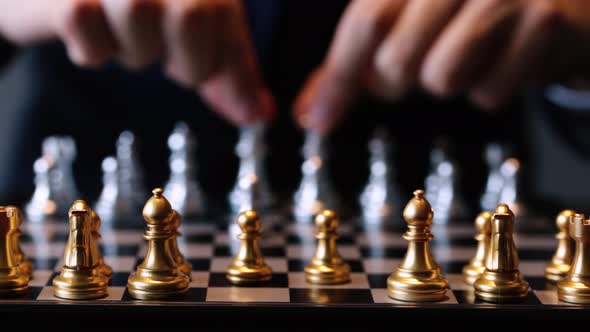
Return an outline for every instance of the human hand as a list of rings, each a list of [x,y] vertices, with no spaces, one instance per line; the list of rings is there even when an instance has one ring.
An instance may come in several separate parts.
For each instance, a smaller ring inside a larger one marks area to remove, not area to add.
[[[394,99],[418,85],[436,95],[443,96],[465,93],[477,104],[486,109],[494,109],[511,97],[514,92],[528,83],[572,78],[575,74],[590,77],[590,68],[586,60],[590,54],[590,4],[584,0],[355,0],[348,7],[337,29],[332,45],[324,62],[308,80],[295,104],[295,115],[301,125],[325,133],[332,130],[357,96],[364,92]]]
[[[163,58],[167,73],[170,77],[188,87],[197,89],[214,110],[222,114],[235,124],[242,124],[268,119],[274,111],[274,100],[261,79],[250,38],[245,15],[241,0],[27,0],[26,5],[18,0],[4,0],[0,15],[0,33],[13,42],[24,45],[43,40],[59,38],[65,43],[70,59],[80,66],[94,67],[114,58],[133,70],[142,68]]]

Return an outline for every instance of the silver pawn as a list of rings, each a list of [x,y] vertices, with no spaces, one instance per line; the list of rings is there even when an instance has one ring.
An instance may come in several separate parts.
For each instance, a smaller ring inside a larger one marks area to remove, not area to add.
[[[102,220],[105,225],[108,225],[126,216],[130,216],[135,212],[132,208],[131,201],[123,199],[120,194],[119,185],[119,176],[117,158],[110,156],[104,159],[102,163],[103,179],[103,188],[95,205],[96,212],[100,215]]]
[[[118,186],[120,198],[125,200],[129,200],[131,205],[138,207],[140,212],[146,198],[145,195],[146,192],[143,181],[143,171],[140,165],[138,154],[138,142],[134,134],[130,131],[123,131],[120,135],[116,143],[117,173],[118,171]]]
[[[35,189],[31,199],[25,206],[25,212],[29,221],[33,223],[40,223],[44,221],[46,217],[58,216],[58,203],[50,184],[50,174],[56,167],[55,163],[53,160],[46,157],[41,157],[35,161],[33,168],[35,175]]]
[[[240,161],[237,179],[235,184],[229,195],[229,201],[231,209],[234,215],[247,210],[262,210],[270,208],[273,203],[273,195],[269,186],[264,165],[266,154],[266,148],[264,142],[264,138],[265,128],[263,124],[257,124],[252,126],[241,128],[240,135],[235,151]]]
[[[202,191],[196,177],[196,167],[193,157],[195,153],[196,141],[187,124],[183,122],[178,122],[168,140],[168,146],[171,152],[169,160],[170,170],[170,177],[165,187],[166,196],[172,207],[182,215],[186,217],[201,215],[203,213],[204,205]]]
[[[49,182],[51,190],[57,204],[57,214],[61,216],[67,215],[69,208],[68,206],[79,196],[77,187],[73,175],[73,164],[76,158],[77,154],[76,144],[72,137],[66,136],[49,136],[42,142],[42,155],[54,161],[52,162],[56,165],[49,170]]]
[[[301,182],[294,196],[294,201],[293,214],[296,221],[303,222],[307,222],[312,220],[316,214],[325,209],[337,209],[336,205],[336,200],[329,177],[326,166],[326,157],[325,144],[321,136],[309,130],[306,134],[303,152],[304,161],[302,165],[302,177]]]
[[[376,225],[380,224],[384,221],[391,219],[396,215],[400,206],[400,195],[399,190],[394,184],[394,171],[388,155],[391,151],[391,143],[386,131],[381,128],[376,130],[373,138],[369,141],[370,159],[370,173],[368,182],[359,199],[362,211],[364,221],[368,224]]]
[[[500,167],[500,171],[503,178],[503,185],[500,194],[500,202],[507,204],[516,216],[525,216],[530,212],[523,201],[520,193],[521,185],[521,164],[519,160],[515,158],[509,158],[504,161]]]
[[[506,157],[506,152],[500,144],[496,143],[491,143],[486,146],[485,153],[485,158],[488,168],[488,175],[485,188],[480,201],[480,206],[483,211],[494,211],[497,205],[501,203],[500,196],[504,183],[504,177],[501,171],[501,167]]]

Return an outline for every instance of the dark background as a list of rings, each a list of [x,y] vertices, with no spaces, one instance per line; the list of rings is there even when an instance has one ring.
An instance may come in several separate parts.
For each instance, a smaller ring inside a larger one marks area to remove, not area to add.
[[[74,171],[78,185],[85,199],[94,201],[101,188],[101,160],[114,153],[116,138],[122,130],[130,129],[140,137],[141,157],[148,187],[163,186],[168,175],[167,138],[177,120],[187,121],[198,137],[198,174],[204,190],[212,201],[223,204],[236,176],[238,161],[233,153],[238,131],[204,106],[194,92],[183,89],[163,77],[159,64],[133,74],[113,63],[98,71],[78,69],[70,63],[61,44],[52,43],[19,50],[4,46],[0,48],[0,113],[0,202],[14,203],[29,199],[33,189],[32,163],[39,156],[41,140],[47,135],[60,134],[73,135],[79,148]],[[482,113],[460,96],[451,100],[436,100],[417,90],[396,104],[364,97],[331,138],[330,167],[337,188],[350,206],[354,205],[368,175],[367,141],[376,124],[388,127],[396,147],[394,160],[399,184],[405,197],[411,198],[411,190],[422,187],[428,168],[428,156],[435,138],[442,136],[449,137],[453,144],[453,153],[461,168],[462,191],[475,212],[487,172],[483,159],[483,146],[490,141],[508,142],[525,166],[524,193],[542,209],[552,212],[567,207],[587,209],[588,161],[585,134],[588,122],[587,115],[557,109],[545,101],[538,88],[529,93],[518,93],[520,98],[496,113]],[[255,42],[266,81],[277,98],[280,112],[268,131],[268,170],[272,187],[287,199],[297,187],[300,176],[302,133],[292,121],[291,104],[310,71],[321,62],[346,1],[334,1],[327,5],[306,1],[275,1],[275,9],[257,10],[269,1],[248,1]]]

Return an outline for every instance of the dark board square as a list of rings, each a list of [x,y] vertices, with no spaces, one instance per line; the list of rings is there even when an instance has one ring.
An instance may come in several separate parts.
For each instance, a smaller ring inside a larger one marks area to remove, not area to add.
[[[55,233],[51,239],[50,238],[50,242],[67,242],[69,235],[68,233]]]
[[[169,299],[162,300],[158,300],[158,302],[176,302],[180,301],[185,302],[205,302],[206,298],[206,288],[189,288],[188,292],[182,295],[176,296]],[[126,289],[122,297],[122,301],[127,302],[136,302],[140,303],[145,302],[142,300],[134,299],[129,293],[128,289]]]
[[[306,265],[310,263],[307,261],[299,259],[291,259],[289,260],[288,261],[288,271],[293,272],[303,272]],[[353,272],[364,272],[364,270],[362,262],[358,260],[345,260],[346,264],[347,262],[351,268],[352,273]]]
[[[36,299],[42,290],[43,287],[29,287],[25,293],[17,295],[11,295],[3,294],[0,296],[0,300],[5,300],[26,301],[31,301]]]
[[[19,241],[22,243],[29,243],[34,241],[33,237],[29,234],[28,233],[24,233],[19,237]]]
[[[55,270],[58,259],[57,258],[35,257],[30,257],[32,258],[28,258],[33,264],[35,270]]]
[[[139,249],[139,245],[108,245],[100,244],[101,253],[105,256],[136,256]]]
[[[525,279],[529,284],[530,287],[534,290],[553,290],[557,291],[556,285],[548,281],[546,278],[542,277],[525,277]]]
[[[59,272],[53,272],[53,273],[49,279],[48,280],[46,284],[46,286],[52,286],[53,284],[53,279],[61,273]]]
[[[474,304],[497,305],[493,303],[483,301],[477,298],[473,290],[453,290],[453,294],[454,294],[459,304]],[[519,301],[515,301],[514,304],[538,305],[542,303],[539,300],[535,295],[533,291],[529,291],[528,296],[524,299]],[[498,305],[502,304],[497,304]]]
[[[123,287],[127,285],[128,280],[130,273],[122,272],[114,272],[112,276],[112,278],[109,284],[111,286],[119,286]]]
[[[362,257],[369,258],[403,258],[406,252],[406,248],[387,248],[365,247],[361,247],[361,253]]]
[[[334,289],[312,288],[307,289],[289,289],[291,303],[316,303],[321,304],[326,303],[338,303],[342,304],[346,303],[363,304],[372,304],[373,302],[372,295],[370,290],[360,289]]]
[[[184,236],[186,242],[191,243],[212,243],[215,237],[211,234],[191,234],[189,235],[183,235],[183,238]]]
[[[477,241],[472,237],[460,237],[456,238],[442,237],[435,237],[431,244],[432,247],[444,247],[453,246],[474,247],[477,245]]]
[[[192,266],[193,271],[209,271],[211,260],[206,258],[201,258],[195,259],[197,258],[193,258],[191,259],[187,259],[188,263]]]
[[[367,276],[369,284],[371,289],[380,288],[387,288],[387,279],[389,276],[389,274],[368,274]]]
[[[518,252],[519,257],[521,261],[524,260],[539,260],[546,261],[550,260],[554,253],[554,249],[545,249],[547,250],[539,249],[519,249]]]
[[[262,283],[254,284],[246,286],[244,287],[250,287],[273,288],[288,288],[288,278],[286,273],[273,273],[270,281]],[[231,287],[233,286],[226,277],[226,273],[211,273],[209,277],[209,287]]]
[[[466,265],[470,262],[466,261],[440,261],[440,260],[436,262],[438,262],[441,269],[445,274],[461,274],[465,265]]]
[[[263,257],[285,257],[286,253],[285,248],[281,247],[262,247],[261,250]],[[229,246],[216,246],[214,249],[214,256],[219,257],[227,257],[232,256],[232,254]]]

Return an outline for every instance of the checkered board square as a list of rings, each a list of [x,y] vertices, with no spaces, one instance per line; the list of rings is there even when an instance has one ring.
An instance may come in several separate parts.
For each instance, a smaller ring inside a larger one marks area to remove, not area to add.
[[[275,222],[267,223],[260,244],[266,261],[273,270],[272,281],[257,286],[243,287],[232,286],[225,277],[225,271],[238,245],[236,226],[213,220],[206,222],[186,222],[182,227],[183,236],[179,240],[179,247],[193,268],[190,290],[182,300],[142,303],[149,306],[168,305],[237,305],[310,305],[380,307],[399,307],[444,306],[448,308],[476,308],[482,306],[494,308],[503,306],[483,303],[475,299],[472,287],[464,283],[461,272],[474,253],[476,244],[472,226],[468,224],[453,224],[445,226],[434,226],[432,230],[435,237],[431,244],[433,254],[450,283],[447,300],[434,304],[418,304],[395,301],[387,296],[386,279],[404,257],[407,243],[402,237],[402,231],[375,230],[355,222],[343,223],[339,229],[338,250],[352,268],[351,282],[343,285],[311,285],[305,281],[304,267],[310,261],[315,249],[314,226],[310,224],[298,224],[275,218]],[[15,302],[31,304],[72,305],[72,301],[61,300],[53,296],[52,279],[58,274],[61,267],[64,247],[67,240],[67,222],[38,225],[27,225],[21,244],[28,258],[34,263],[35,269],[29,292],[19,298],[0,299],[0,305],[9,305]],[[140,229],[109,229],[108,224],[103,226],[100,246],[106,261],[114,270],[108,297],[98,300],[74,302],[82,305],[89,302],[104,305],[134,305],[141,301],[132,299],[126,289],[128,277],[142,260],[147,248]],[[550,260],[557,243],[552,233],[522,233],[515,235],[520,257],[520,270],[531,286],[529,297],[517,306],[533,309],[548,306],[565,309],[573,306],[558,301],[555,289],[545,281],[543,274],[545,264]],[[143,225],[138,219],[137,225]]]

